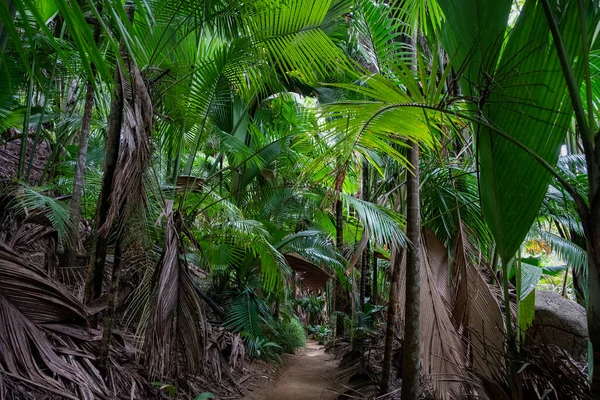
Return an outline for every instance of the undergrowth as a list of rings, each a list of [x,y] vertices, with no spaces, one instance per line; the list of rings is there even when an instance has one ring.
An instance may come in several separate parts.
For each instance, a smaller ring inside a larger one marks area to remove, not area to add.
[[[281,346],[283,353],[288,353],[293,354],[297,348],[304,347],[306,343],[306,333],[304,328],[300,321],[297,318],[293,317],[286,320],[275,322],[272,327],[271,340],[277,343]]]

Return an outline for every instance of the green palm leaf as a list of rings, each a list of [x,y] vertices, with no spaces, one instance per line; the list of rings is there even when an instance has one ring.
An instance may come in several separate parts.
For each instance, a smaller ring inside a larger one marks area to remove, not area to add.
[[[340,194],[347,207],[351,206],[356,212],[360,220],[368,229],[377,245],[396,245],[400,247],[406,246],[407,240],[403,230],[404,224],[404,220],[402,216],[384,207],[357,198],[343,193]]]
[[[15,197],[12,204],[18,211],[27,214],[34,212],[41,212],[46,215],[58,233],[60,239],[64,239],[68,233],[72,223],[69,216],[69,211],[67,205],[51,197],[40,193],[44,188],[33,188],[23,185],[16,189],[13,193]]]
[[[461,83],[464,92],[473,96],[477,101],[476,110],[479,117],[516,139],[551,165],[557,165],[559,146],[564,140],[572,110],[566,95],[566,86],[557,55],[552,43],[548,26],[541,4],[533,1],[526,2],[512,31],[504,36],[511,2],[460,2],[463,6],[455,8],[454,2],[445,0],[440,2],[447,17],[445,43],[450,54],[456,54],[459,63],[469,63],[470,69],[466,70]],[[483,212],[493,234],[501,256],[506,261],[511,259],[521,244],[538,212],[550,180],[550,173],[532,157],[490,129],[479,128],[479,144],[481,195]],[[561,4],[560,26],[569,53],[578,76],[581,76],[581,63],[577,63],[575,57],[581,49],[575,1]],[[466,17],[461,11],[473,16],[473,28],[464,29],[457,23]]]

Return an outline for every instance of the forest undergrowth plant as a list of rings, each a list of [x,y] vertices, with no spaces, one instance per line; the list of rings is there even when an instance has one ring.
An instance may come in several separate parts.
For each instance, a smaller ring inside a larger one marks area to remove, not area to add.
[[[276,343],[280,346],[283,353],[293,354],[299,348],[306,346],[306,330],[300,321],[296,317],[292,317],[286,320],[284,317],[281,321],[276,321],[270,328],[271,332],[267,333],[272,341]]]

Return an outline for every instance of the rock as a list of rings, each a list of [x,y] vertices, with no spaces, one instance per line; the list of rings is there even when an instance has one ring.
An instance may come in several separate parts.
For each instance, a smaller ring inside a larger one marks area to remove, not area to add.
[[[588,335],[586,313],[585,308],[573,301],[564,298],[556,292],[544,290],[546,291],[536,291],[535,306],[535,316],[532,326],[528,329],[526,337],[530,337],[535,340],[550,345],[554,345],[569,352],[575,360],[584,360],[587,356]]]

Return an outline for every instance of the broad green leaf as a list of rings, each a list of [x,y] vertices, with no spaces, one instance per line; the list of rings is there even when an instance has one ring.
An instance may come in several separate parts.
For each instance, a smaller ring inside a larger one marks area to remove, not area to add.
[[[442,29],[442,41],[450,57],[454,57],[456,68],[466,67],[462,78],[461,87],[465,94],[476,94],[477,90],[474,86],[483,79],[482,74],[491,70],[495,67],[504,37],[513,0],[484,1],[480,0],[437,0],[445,16],[445,23]]]
[[[530,327],[533,321],[535,314],[535,290],[532,290],[525,298],[521,299],[520,303],[519,326],[522,329],[523,333]]]
[[[445,6],[450,42],[448,49],[460,56],[466,47],[474,50],[463,58],[478,70],[468,69],[462,82],[463,92],[472,94],[477,101],[477,116],[491,125],[516,139],[553,166],[557,163],[560,145],[564,140],[572,110],[566,95],[566,85],[541,3],[531,0],[527,0],[513,29],[507,32],[503,46],[494,46],[502,38],[497,36],[502,32],[499,25],[490,19],[492,14],[505,21],[507,4],[501,11],[497,2],[477,2],[477,13],[482,16],[475,25],[487,21],[496,33],[486,33],[484,29],[473,30],[457,24],[459,14]],[[503,260],[510,261],[521,244],[539,210],[551,177],[550,173],[528,154],[491,129],[480,127],[479,132],[480,184],[483,213],[492,232]],[[580,49],[580,38],[575,1],[560,4],[560,13],[554,1],[554,8],[567,50],[572,60],[577,76],[581,77],[581,65],[576,62]],[[497,62],[483,54],[485,50],[495,52],[502,50]],[[481,62],[476,58],[478,51]]]
[[[521,265],[521,291],[519,296],[521,301],[525,299],[535,288],[536,284],[538,283],[541,278],[544,271],[542,267],[532,265],[522,262]]]

